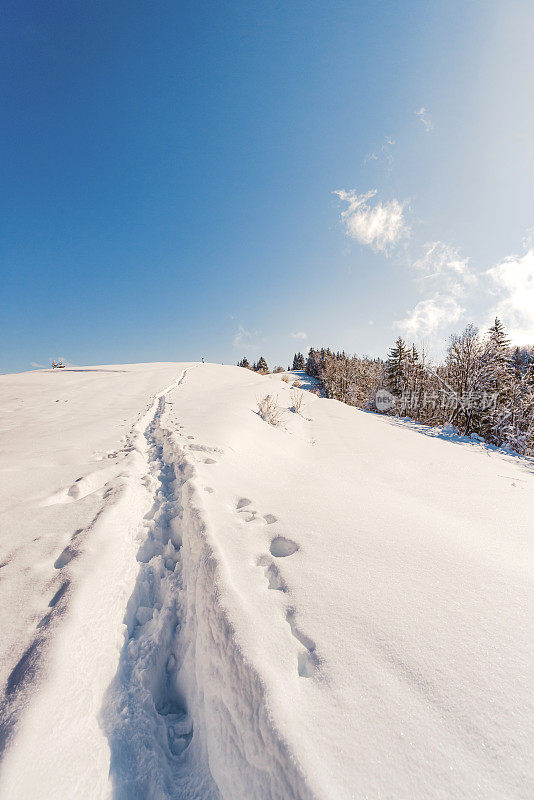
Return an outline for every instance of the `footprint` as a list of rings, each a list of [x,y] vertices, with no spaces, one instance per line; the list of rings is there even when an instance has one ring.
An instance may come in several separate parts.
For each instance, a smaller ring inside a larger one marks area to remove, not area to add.
[[[251,500],[245,497],[246,498],[242,498],[237,502],[236,509],[239,510],[251,504]]]
[[[291,608],[286,611],[286,620],[290,626],[291,632],[294,637],[305,649],[298,654],[298,672],[299,676],[309,678],[313,676],[317,668],[319,662],[315,651],[316,647],[315,642],[303,633],[297,626],[295,620],[295,609]]]
[[[71,581],[66,580],[57,591],[52,598],[48,604],[50,608],[54,608],[55,606],[63,596],[69,587]]]
[[[293,540],[281,536],[277,536],[272,541],[270,547],[270,551],[273,556],[277,558],[286,557],[291,555],[298,551],[299,547]]]
[[[188,435],[187,437],[189,440],[193,440],[195,437],[191,435]]]
[[[69,545],[66,546],[60,555],[56,560],[54,564],[55,569],[61,569],[65,566],[71,561],[78,555],[78,551]]]
[[[312,678],[318,665],[317,660],[313,653],[305,651],[298,654],[298,673],[300,677]]]
[[[53,615],[52,611],[50,611],[38,622],[37,627],[38,629],[47,628],[50,623],[51,620]]]
[[[123,477],[123,474],[116,475],[113,466],[109,467],[79,478],[67,489],[60,489],[44,501],[41,505],[48,506],[58,504],[64,504],[78,501],[93,493],[103,490],[106,485],[111,478]]]
[[[79,550],[73,545],[81,533],[83,533],[83,529],[77,529],[74,533],[68,545],[63,550],[54,563],[54,568],[60,570],[76,557],[79,555]]]
[[[277,522],[277,517],[272,514],[265,514],[263,518],[266,522],[268,524],[272,524],[276,522]]]
[[[182,754],[188,747],[193,737],[193,726],[192,721],[186,710],[172,702],[168,702],[161,705],[156,705],[156,709],[158,713],[164,720],[167,728],[168,744],[170,750],[173,755],[178,756]]]
[[[214,459],[210,458],[205,458],[207,459],[204,459],[203,463],[208,464],[213,464],[217,463]]]
[[[204,491],[208,493],[213,493],[214,491],[215,490],[211,487],[208,486],[204,487]]]
[[[260,556],[257,562],[258,566],[265,567],[264,574],[268,582],[268,589],[287,592],[287,587],[283,579],[277,566],[266,556]]]

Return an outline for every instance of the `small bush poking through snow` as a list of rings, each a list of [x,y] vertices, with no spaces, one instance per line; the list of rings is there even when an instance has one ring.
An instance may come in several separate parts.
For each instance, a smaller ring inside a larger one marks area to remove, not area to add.
[[[286,383],[289,383],[290,381],[290,379],[288,375],[283,375],[281,379],[283,381]]]
[[[298,380],[295,380],[292,385],[295,388],[300,388],[301,384],[302,383]]]
[[[271,395],[267,395],[262,399],[258,401],[258,412],[261,418],[270,424],[275,426],[280,423],[283,409],[278,406],[276,398]]]
[[[296,389],[291,389],[290,396],[292,404],[291,410],[297,414],[301,413],[302,404],[304,395],[303,391]]]

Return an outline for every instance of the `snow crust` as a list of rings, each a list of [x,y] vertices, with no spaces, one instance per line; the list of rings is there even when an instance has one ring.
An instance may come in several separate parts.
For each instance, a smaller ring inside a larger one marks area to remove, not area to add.
[[[356,410],[306,391],[300,415],[293,412],[292,388],[277,375],[261,377],[245,369],[208,364],[152,364],[0,376],[1,559],[3,723],[5,750],[0,777],[1,798],[202,798],[208,800],[307,800],[311,798],[530,798],[533,793],[532,521],[534,517],[534,464],[470,441]],[[271,393],[285,410],[280,426],[269,425],[257,414],[257,400]]]

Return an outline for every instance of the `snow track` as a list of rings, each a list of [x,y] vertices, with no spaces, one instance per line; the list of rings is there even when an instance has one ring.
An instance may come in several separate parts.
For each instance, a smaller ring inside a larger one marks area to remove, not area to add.
[[[146,536],[136,556],[141,568],[126,613],[127,638],[121,654],[118,671],[104,703],[103,726],[109,739],[111,754],[110,774],[115,798],[202,798],[214,800],[220,796],[210,774],[203,742],[195,733],[184,690],[180,685],[180,668],[184,646],[183,637],[184,613],[181,554],[183,509],[181,503],[182,488],[187,478],[187,467],[163,461],[163,445],[165,435],[160,426],[165,407],[165,393],[160,398],[152,421],[145,431],[150,467],[148,480],[154,492],[154,505],[145,519]],[[185,378],[185,371],[176,386]]]
[[[220,565],[198,505],[194,462],[188,460],[188,451],[202,456],[218,450],[184,442],[194,437],[169,432],[163,422],[168,391],[159,398],[157,409],[145,432],[149,459],[149,480],[154,492],[154,505],[145,520],[145,535],[137,555],[141,569],[126,612],[127,637],[120,658],[117,674],[105,697],[102,723],[110,744],[113,797],[122,800],[137,798],[203,800],[264,798],[268,800],[305,800],[312,797],[288,750],[267,712],[262,682],[236,642],[236,634],[219,599]],[[294,543],[278,537],[276,555],[284,558],[298,549]],[[315,647],[296,630],[291,610],[287,618],[295,637],[311,652]],[[303,664],[300,674],[307,677],[314,669],[312,654]],[[215,464],[215,459],[201,457],[202,464]],[[267,514],[266,525],[276,519]],[[185,380],[185,372],[174,388]]]

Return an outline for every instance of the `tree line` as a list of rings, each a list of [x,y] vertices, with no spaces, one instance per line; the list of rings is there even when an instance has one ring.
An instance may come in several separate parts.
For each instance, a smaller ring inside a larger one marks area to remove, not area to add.
[[[480,438],[499,447],[503,446],[524,455],[534,455],[534,347],[511,347],[502,322],[497,319],[483,336],[474,325],[469,325],[460,335],[451,335],[444,362],[433,366],[422,352],[399,337],[385,360],[331,352],[330,348],[310,349],[306,364],[306,373],[320,381],[326,396],[368,410],[383,410],[376,402],[381,390],[387,392],[391,402],[385,413],[407,417],[431,426],[452,426],[461,434]]]
[[[246,356],[242,360],[237,363],[237,366],[249,369],[253,371],[265,374],[269,373],[268,365],[264,357],[260,356],[259,360],[251,365]],[[288,371],[295,370],[300,370],[304,371],[306,367],[306,360],[303,354],[299,352],[294,355],[292,367],[288,366]],[[284,370],[282,366],[278,366],[273,369],[273,373],[283,372]]]

